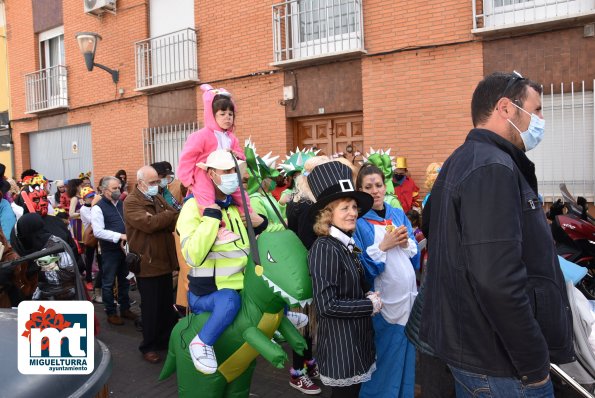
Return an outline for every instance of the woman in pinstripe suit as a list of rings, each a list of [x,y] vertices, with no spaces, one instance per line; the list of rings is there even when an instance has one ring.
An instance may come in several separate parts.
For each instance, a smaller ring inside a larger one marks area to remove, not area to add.
[[[351,235],[355,229],[358,215],[367,212],[373,204],[371,195],[353,190],[351,169],[338,162],[330,162],[315,167],[308,177],[308,183],[317,201],[310,209],[311,216],[316,218],[314,230],[318,236],[309,253],[308,260],[313,283],[314,299],[318,316],[317,347],[321,381],[332,388],[332,397],[358,397],[361,384],[370,379],[375,369],[375,352],[371,316],[379,312],[381,307],[380,297],[375,293],[369,293],[369,287],[365,281],[363,268],[357,256],[358,250]]]

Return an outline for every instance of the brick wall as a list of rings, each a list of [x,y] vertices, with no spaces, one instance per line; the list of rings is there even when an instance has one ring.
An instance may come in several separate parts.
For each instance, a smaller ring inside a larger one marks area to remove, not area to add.
[[[283,76],[282,72],[270,75],[266,75],[244,79],[217,82],[216,87],[223,87],[232,93],[237,107],[236,118],[236,127],[235,131],[242,146],[245,139],[251,136],[256,145],[258,153],[263,155],[272,150],[274,155],[286,154],[292,144],[285,118],[285,108],[278,103],[282,98]],[[204,126],[202,92],[199,88],[197,94],[198,113],[197,117],[201,126]]]
[[[487,41],[484,45],[483,55],[484,59],[484,73],[488,74],[497,71],[508,71],[516,70],[535,81],[545,84],[546,94],[549,90],[549,84],[553,83],[555,87],[559,87],[561,83],[579,82],[585,80],[587,90],[593,90],[593,79],[595,75],[595,38],[583,38],[583,27],[578,27],[519,37]]]
[[[198,36],[199,58],[199,78],[203,81],[221,80],[265,70],[273,69],[269,64],[273,61],[273,43],[271,22],[272,14],[272,4],[279,1],[271,1],[229,0],[215,1],[197,0],[195,18]]]
[[[473,36],[471,32],[472,24],[472,10],[471,3],[467,1],[453,0],[420,2],[414,1],[399,1],[365,0],[363,4],[365,45],[367,51],[371,54],[410,46],[421,46],[452,42],[472,40]]]
[[[429,163],[445,160],[455,148],[461,144],[472,125],[470,114],[470,99],[476,84],[482,79],[483,67],[481,55],[481,43],[470,44],[426,50],[414,51],[364,59],[362,63],[365,149],[392,148],[391,153],[407,157],[409,169],[418,185],[424,192],[425,169]]]

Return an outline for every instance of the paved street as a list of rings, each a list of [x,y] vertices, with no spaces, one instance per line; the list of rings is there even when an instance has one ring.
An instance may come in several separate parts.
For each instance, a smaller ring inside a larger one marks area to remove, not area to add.
[[[113,369],[109,384],[110,396],[115,398],[152,397],[177,397],[177,386],[175,376],[163,382],[157,380],[163,363],[153,365],[143,360],[137,347],[143,335],[134,328],[133,322],[125,320],[125,326],[115,326],[108,324],[101,304],[94,304],[96,313],[101,324],[99,337],[110,349],[113,359]],[[291,388],[288,384],[288,371],[276,369],[262,358],[258,358],[256,371],[252,381],[251,397],[273,398],[278,397],[304,397],[307,396]],[[130,297],[138,302],[130,308],[136,313],[140,315],[140,296],[138,291],[130,291]],[[324,390],[320,397],[330,397],[330,390]],[[166,351],[160,352],[164,358]]]

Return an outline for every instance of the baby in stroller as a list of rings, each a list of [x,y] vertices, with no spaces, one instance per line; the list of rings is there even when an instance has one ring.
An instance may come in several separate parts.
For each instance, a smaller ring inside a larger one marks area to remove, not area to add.
[[[28,267],[28,273],[37,272],[38,277],[37,286],[30,299],[37,300],[75,300],[75,286],[77,275],[77,266],[71,253],[67,250],[61,252],[44,256],[31,261]],[[21,217],[12,231],[11,240],[14,249],[19,255],[24,256],[43,250],[49,250],[56,247],[68,246],[61,239],[49,233],[45,228],[41,216],[36,213],[28,213]]]

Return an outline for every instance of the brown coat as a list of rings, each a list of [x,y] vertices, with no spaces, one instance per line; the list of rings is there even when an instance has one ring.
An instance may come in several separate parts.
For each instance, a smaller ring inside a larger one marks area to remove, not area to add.
[[[154,196],[151,202],[136,186],[128,195],[124,203],[124,217],[126,232],[130,251],[141,254],[141,270],[137,277],[152,277],[164,275],[170,273],[178,268],[175,243],[173,234],[179,213],[169,205],[161,195]]]

